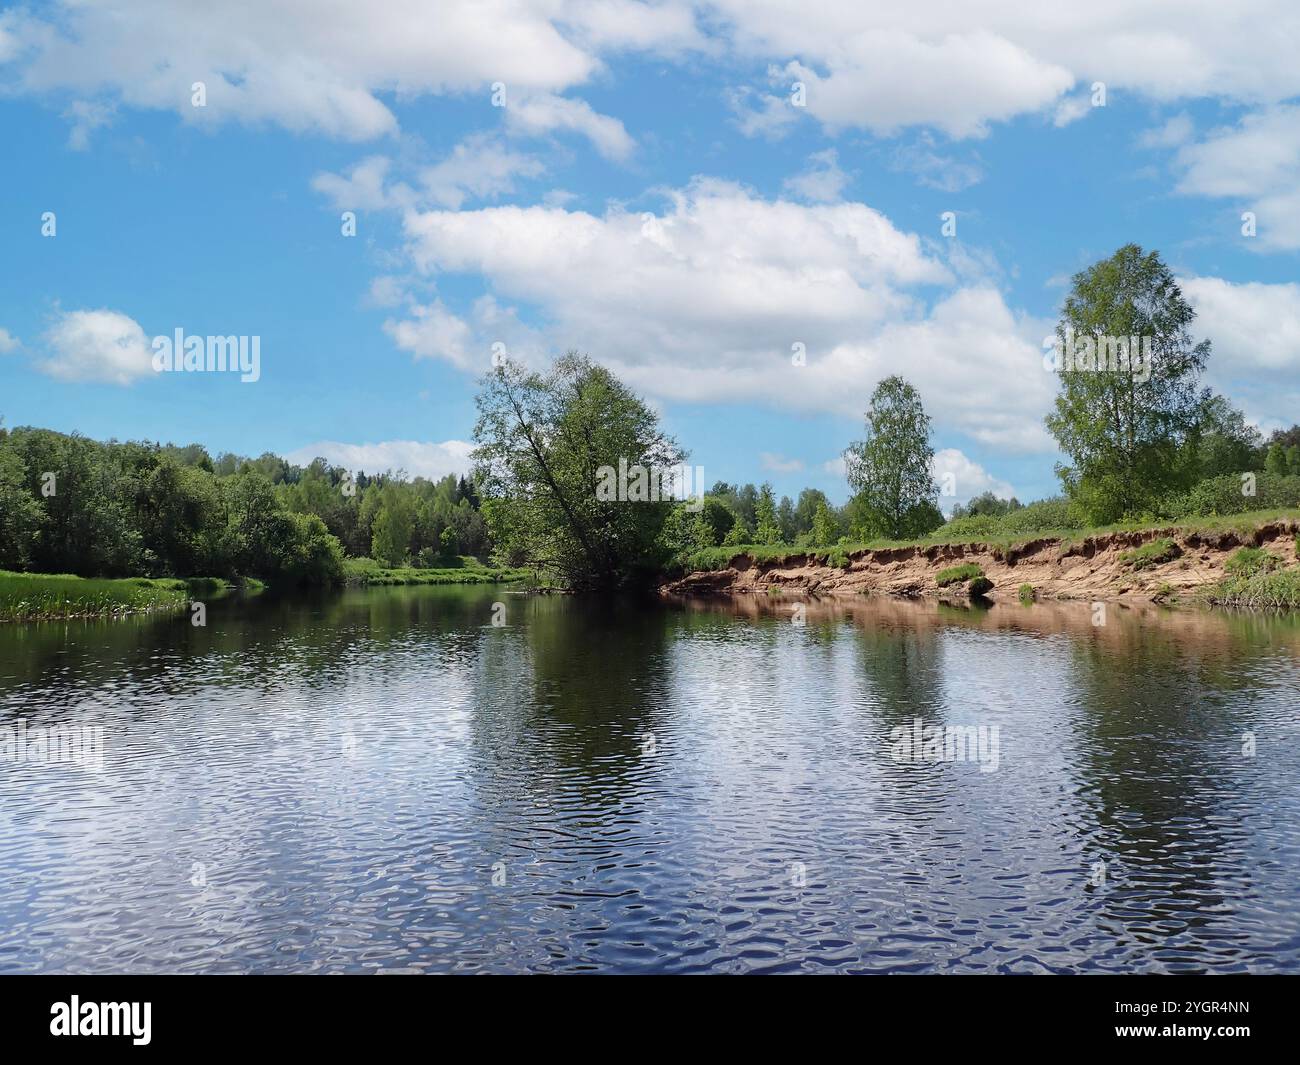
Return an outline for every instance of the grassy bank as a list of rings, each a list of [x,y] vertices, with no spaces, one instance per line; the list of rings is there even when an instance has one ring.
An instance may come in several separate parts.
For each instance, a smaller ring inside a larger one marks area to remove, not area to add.
[[[100,616],[115,616],[148,611],[184,609],[193,595],[200,594],[185,580],[138,578],[116,579],[83,578],[71,575],[32,574],[0,571],[0,621],[21,621]],[[225,583],[205,578],[197,588],[224,590]]]
[[[533,573],[526,569],[487,566],[472,557],[465,556],[458,559],[460,565],[440,568],[388,567],[370,558],[348,558],[344,560],[344,572],[347,583],[358,585],[430,585],[507,583],[533,580]]]
[[[1192,517],[1174,521],[1129,522],[1097,527],[1070,527],[1016,528],[1011,532],[992,523],[988,531],[977,533],[959,528],[941,527],[929,536],[914,540],[842,541],[836,545],[796,547],[788,544],[722,546],[697,550],[687,557],[685,570],[698,572],[726,569],[734,558],[744,555],[758,562],[783,562],[806,557],[829,566],[845,566],[850,555],[858,551],[906,548],[921,548],[938,545],[980,544],[995,548],[1013,549],[1032,541],[1053,539],[1069,544],[1114,532],[1169,530],[1178,534],[1219,532],[1233,530],[1247,533],[1267,522],[1288,518],[1300,521],[1300,508],[1280,508],[1220,516]]]

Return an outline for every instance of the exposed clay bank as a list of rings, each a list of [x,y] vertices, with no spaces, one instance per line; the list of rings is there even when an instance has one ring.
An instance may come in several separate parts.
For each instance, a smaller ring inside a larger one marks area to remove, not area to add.
[[[740,552],[722,569],[694,572],[665,584],[660,591],[669,595],[756,593],[782,591],[816,595],[877,593],[907,597],[965,598],[962,586],[938,587],[939,572],[968,562],[979,566],[993,585],[985,597],[993,601],[1017,599],[1021,585],[1031,585],[1037,598],[1103,600],[1133,599],[1158,602],[1202,597],[1227,577],[1227,560],[1241,547],[1258,547],[1274,556],[1280,565],[1293,566],[1297,560],[1296,536],[1300,522],[1286,517],[1247,528],[1190,529],[1177,527],[1108,532],[1071,539],[1043,536],[1012,545],[983,543],[926,544],[847,551],[843,565],[828,564],[825,553],[791,553],[765,560]],[[1143,546],[1166,538],[1176,545],[1175,556],[1139,569],[1128,555]]]

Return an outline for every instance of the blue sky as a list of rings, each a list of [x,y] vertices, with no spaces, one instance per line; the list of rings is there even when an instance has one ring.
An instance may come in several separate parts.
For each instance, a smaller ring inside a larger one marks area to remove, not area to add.
[[[1153,4],[1029,15],[1003,3],[917,4],[887,15],[808,3],[409,3],[399,0],[360,7],[239,4],[206,12],[145,4],[0,8],[0,123],[8,164],[0,170],[0,410],[6,421],[109,437],[204,443],[214,452],[320,454],[349,466],[437,474],[465,466],[476,382],[497,343],[534,364],[573,347],[609,365],[654,404],[709,480],[771,481],[782,494],[810,485],[847,497],[834,458],[861,430],[861,413],[879,377],[899,372],[917,384],[934,419],[940,471],[956,475],[958,501],[988,488],[1027,500],[1055,492],[1055,451],[1041,424],[1055,387],[1040,358],[1070,274],[1130,241],[1162,251],[1198,310],[1197,331],[1214,342],[1210,379],[1265,430],[1294,422],[1300,390],[1300,190],[1300,21],[1291,6],[1239,15],[1191,3],[1172,26]],[[153,372],[148,342],[172,331],[261,337],[261,378]],[[356,212],[357,236],[341,234],[341,213]],[[941,232],[943,212],[956,213],[956,236]],[[793,344],[805,345],[806,365],[791,365]],[[41,234],[44,213],[55,213],[55,236]],[[1242,235],[1245,211],[1255,212],[1256,234]]]

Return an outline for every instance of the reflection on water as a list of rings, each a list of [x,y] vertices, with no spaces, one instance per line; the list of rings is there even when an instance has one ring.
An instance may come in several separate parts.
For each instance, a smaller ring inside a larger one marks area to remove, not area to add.
[[[1300,971],[1300,624],[1294,619],[1111,609],[1099,628],[1086,605],[1002,606],[982,612],[867,598],[808,604],[803,620],[779,597],[667,605],[517,597],[492,588],[374,588],[318,598],[212,603],[205,629],[184,616],[0,628],[0,725],[102,725],[104,768],[27,760],[0,762],[0,971],[993,971]],[[908,764],[891,756],[891,732],[925,726],[997,726],[1001,750],[996,773],[966,761]],[[492,601],[506,601],[506,626],[492,625]]]

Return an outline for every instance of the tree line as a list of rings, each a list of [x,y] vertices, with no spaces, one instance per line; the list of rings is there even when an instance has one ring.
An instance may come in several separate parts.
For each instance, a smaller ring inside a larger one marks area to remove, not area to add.
[[[319,458],[303,468],[269,452],[253,459],[225,452],[213,459],[202,446],[91,440],[79,435],[25,427],[6,430],[0,425],[0,568],[93,576],[189,576],[250,577],[281,584],[328,584],[342,580],[344,557],[372,556],[388,565],[455,566],[462,555],[488,557],[492,545],[475,490],[466,479],[449,476],[437,481],[392,474],[354,475]]]

